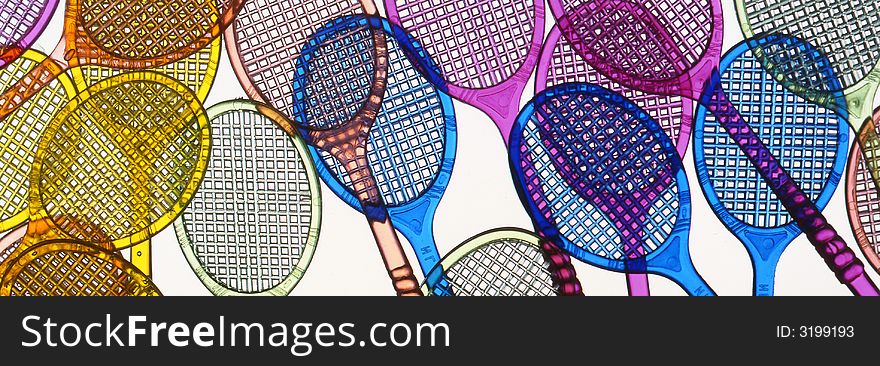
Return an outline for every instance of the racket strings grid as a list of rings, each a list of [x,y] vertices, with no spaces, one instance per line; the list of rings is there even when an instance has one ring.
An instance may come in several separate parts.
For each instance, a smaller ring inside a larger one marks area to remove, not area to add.
[[[132,81],[109,86],[97,85],[98,91],[93,93],[60,121],[43,142],[40,165],[31,180],[39,183],[38,193],[32,192],[32,199],[40,202],[34,209],[42,209],[58,228],[70,237],[95,243],[107,238],[93,236],[99,232],[115,241],[128,238],[151,227],[188,197],[201,164],[197,162],[203,149],[205,135],[199,117],[182,124],[175,120],[169,120],[168,116],[193,116],[190,102],[164,84],[142,81]],[[87,222],[101,230],[82,231],[82,225],[71,224],[80,221]],[[76,218],[76,220],[59,220],[59,218]]]
[[[184,50],[215,28],[220,16],[218,5],[215,1],[183,0],[172,0],[161,2],[150,0],[80,0],[78,21],[81,22],[81,29],[87,34],[89,39],[102,49],[114,54],[121,55],[125,58],[147,59],[159,57]]]
[[[530,0],[483,0],[479,1],[409,0],[393,0],[403,28],[408,30],[425,48],[441,69],[445,79],[451,84],[470,89],[484,89],[500,84],[515,75],[528,58],[537,17],[534,2]]]
[[[787,89],[763,69],[761,63],[750,51],[735,59],[722,73],[721,85],[732,103],[777,160],[811,200],[817,200],[835,172],[835,164],[840,150],[839,118],[831,111],[801,98]],[[740,221],[754,227],[775,227],[785,225],[793,220],[779,199],[714,115],[706,112],[703,131],[703,152],[708,173],[716,195],[727,211]]]
[[[293,88],[289,80],[296,70],[296,61],[305,42],[331,19],[356,14],[362,12],[359,2],[352,0],[341,1],[323,0],[249,0],[244,6],[227,36],[227,45],[233,63],[240,63],[242,71],[236,68],[239,78],[248,80],[245,87],[251,97],[269,103],[286,115],[291,113]],[[279,9],[290,9],[283,12]]]
[[[395,37],[388,34],[386,38],[388,47],[389,72],[385,95],[376,120],[370,130],[370,136],[367,145],[367,160],[384,201],[389,206],[399,206],[414,201],[430,188],[443,166],[446,144],[446,115],[441,101],[434,86],[413,67]],[[326,151],[321,151],[321,157],[333,174],[349,191],[353,191],[353,185],[344,167]]]
[[[26,220],[29,189],[29,175],[41,134],[63,105],[72,97],[73,85],[64,77],[53,81],[36,95],[23,103],[21,107],[3,119],[3,124],[0,128],[0,161],[4,162],[0,173],[0,223],[0,230],[7,230]],[[33,51],[27,51],[20,58],[0,69],[0,85],[12,85],[46,57]]]
[[[158,291],[146,277],[117,254],[91,247],[86,244],[66,242],[46,242],[30,249],[24,255],[32,257],[22,264],[21,258],[11,265],[5,274],[0,294],[18,296],[127,296],[160,295]]]
[[[800,38],[823,52],[834,67],[834,73],[844,88],[852,87],[869,75],[880,63],[880,29],[877,25],[877,20],[880,15],[880,3],[870,0],[803,0],[781,1],[757,0],[739,0],[737,6],[741,14],[741,21],[747,21],[743,28],[747,36],[776,33],[782,33]]]
[[[212,118],[212,159],[201,186],[179,221],[185,229],[185,235],[201,266],[220,285],[240,293],[255,293],[269,290],[280,285],[299,268],[300,263],[312,248],[314,221],[313,183],[300,151],[289,136],[271,120],[255,111],[231,110]]]
[[[556,41],[547,69],[546,84],[547,88],[571,82],[582,82],[599,85],[607,89],[615,91],[634,103],[647,112],[663,129],[673,142],[687,145],[685,141],[680,141],[680,136],[683,132],[682,125],[691,123],[692,104],[689,99],[685,99],[677,96],[665,96],[647,93],[634,89],[628,88],[609,79],[590,66],[572,47],[569,41],[562,36],[558,28],[554,28],[549,39],[555,39]],[[681,147],[675,146],[681,151]]]
[[[0,6],[0,56],[5,58],[12,53],[18,53],[23,52],[21,41],[31,32],[33,27],[38,26],[37,22],[45,12],[53,9],[46,9],[52,1],[38,0],[20,0],[18,1],[4,1]],[[7,63],[1,62],[0,67],[4,67]]]
[[[708,48],[709,34],[712,28],[712,17],[707,6],[701,2],[691,2],[685,3],[669,0],[631,2],[631,1],[604,0],[585,3],[568,12],[562,22],[576,34],[573,45],[580,53],[592,55],[606,67],[632,76],[654,81],[675,79],[684,75],[702,59]]]
[[[548,269],[550,267],[539,248],[529,243],[510,238],[493,241],[470,252],[446,268],[445,273],[455,296],[556,296],[559,290]]]
[[[543,217],[548,220],[563,237],[584,251],[603,258],[622,261],[632,254],[647,255],[657,250],[671,234],[676,225],[680,208],[678,189],[677,185],[670,185],[658,196],[654,198],[652,206],[646,210],[645,220],[640,223],[642,231],[640,246],[634,247],[624,241],[624,237],[613,220],[591,200],[585,198],[569,185],[568,181],[557,169],[554,156],[545,145],[542,128],[534,117],[526,126],[523,133],[520,164],[524,180],[535,204],[541,211]],[[639,248],[637,252],[630,249]]]

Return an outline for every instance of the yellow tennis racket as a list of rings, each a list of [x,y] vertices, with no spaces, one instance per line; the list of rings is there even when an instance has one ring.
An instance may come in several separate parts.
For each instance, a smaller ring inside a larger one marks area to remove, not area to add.
[[[52,121],[40,141],[30,174],[29,209],[30,222],[21,243],[9,258],[21,258],[22,253],[45,241],[63,239],[67,242],[85,242],[101,248],[117,250],[145,241],[168,225],[180,214],[194,194],[205,172],[210,150],[210,132],[206,113],[198,99],[188,87],[168,76],[153,72],[141,71],[122,74],[102,81],[80,93],[64,107]],[[0,267],[0,271],[7,272],[12,262],[8,258]],[[1,286],[11,286],[4,281]]]
[[[200,101],[204,103],[210,91],[218,69],[222,43],[219,36],[214,41],[204,48],[184,59],[162,66],[147,70],[162,73],[179,81],[193,91]],[[83,90],[110,77],[134,70],[120,69],[97,65],[89,65],[73,69],[73,79],[79,90]],[[152,273],[151,248],[150,240],[132,245],[130,258],[132,263],[149,277]]]

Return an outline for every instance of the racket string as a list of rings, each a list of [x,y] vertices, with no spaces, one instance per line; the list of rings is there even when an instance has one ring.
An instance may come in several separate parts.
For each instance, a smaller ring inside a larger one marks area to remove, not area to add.
[[[853,224],[855,229],[860,230],[864,233],[864,238],[875,257],[880,255],[880,243],[877,242],[880,237],[880,194],[877,193],[876,186],[869,171],[864,158],[860,156],[858,160],[856,178],[856,183],[854,191],[854,203],[858,218],[858,223]],[[859,150],[855,149],[854,154],[860,154]],[[864,251],[866,243],[861,243]]]
[[[378,60],[376,37],[378,32],[372,29],[367,18],[354,21],[347,17],[335,20],[320,30],[306,45],[297,61],[297,68],[293,76],[293,99],[292,112],[299,124],[317,130],[325,130],[338,128],[347,123],[364,108],[377,81],[375,66]]]
[[[203,268],[218,282],[227,288],[246,293],[261,292],[275,287],[290,276],[303,256],[310,238],[312,223],[312,189],[302,157],[290,138],[270,120],[256,112],[229,111],[212,119],[212,160],[201,187],[182,215],[186,233]]]
[[[135,278],[144,276],[131,273],[135,270],[130,266],[119,266],[117,262],[122,262],[121,258],[114,258],[112,253],[100,253],[104,256],[77,251],[66,243],[55,249],[56,244],[46,244],[34,249],[36,256],[24,265],[14,265],[7,273],[7,279],[12,276],[11,283],[5,281],[4,288],[9,288],[7,295],[24,296],[112,296],[158,294],[154,288],[143,288]]]
[[[481,89],[500,84],[514,75],[528,57],[535,27],[536,17],[533,0],[512,0],[504,2],[497,0],[480,1],[408,0],[395,0],[396,8],[400,18],[401,25],[415,36],[442,70],[442,75],[449,83],[472,89]]]

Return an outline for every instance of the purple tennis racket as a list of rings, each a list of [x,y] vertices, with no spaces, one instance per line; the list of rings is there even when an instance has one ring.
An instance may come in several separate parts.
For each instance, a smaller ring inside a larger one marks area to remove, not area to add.
[[[551,0],[551,7],[559,22],[560,28],[575,50],[592,66],[616,82],[635,89],[665,95],[676,95],[697,100],[718,118],[719,122],[749,159],[774,192],[840,281],[848,286],[853,293],[861,295],[880,295],[875,284],[864,274],[864,266],[813,203],[784,169],[730,102],[721,87],[718,69],[723,33],[723,22],[720,0],[706,0],[687,2],[672,0],[595,0],[580,4],[558,0]]]
[[[646,93],[628,88],[612,81],[594,69],[577,54],[562,34],[558,26],[554,26],[547,37],[538,62],[535,86],[536,94],[548,88],[569,82],[583,82],[600,85],[622,95],[647,112],[661,127],[672,140],[681,159],[686,154],[693,120],[693,104],[690,99],[673,96],[664,96]],[[631,296],[649,296],[647,275],[640,273],[627,273],[627,281]]]
[[[58,4],[58,0],[14,0],[3,2],[0,6],[0,68],[4,67],[22,55],[26,50],[30,48],[48,24]]]
[[[425,67],[427,72],[437,72],[444,81],[450,95],[481,110],[491,118],[500,131],[504,141],[508,142],[511,128],[519,111],[520,99],[538,58],[544,34],[544,4],[542,0],[510,0],[503,4],[490,0],[384,0],[389,21],[401,26],[423,46],[439,68]]]

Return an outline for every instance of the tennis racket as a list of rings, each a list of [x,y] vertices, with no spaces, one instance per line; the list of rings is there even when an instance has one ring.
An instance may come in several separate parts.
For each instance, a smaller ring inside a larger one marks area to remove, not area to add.
[[[369,224],[393,285],[398,295],[421,296],[415,276],[394,229],[374,175],[370,167],[367,154],[370,132],[383,101],[388,75],[388,51],[386,37],[380,17],[346,16],[335,19],[316,31],[300,52],[296,62],[296,72],[293,76],[292,111],[293,119],[304,138],[310,145],[331,155],[344,167]]]
[[[24,102],[18,110],[2,119],[0,131],[0,149],[4,158],[0,160],[0,190],[5,193],[0,196],[0,232],[12,229],[28,219],[29,176],[32,163],[35,157],[39,140],[46,128],[60,110],[77,94],[73,82],[66,74],[62,74],[30,99]],[[45,55],[33,50],[27,50],[18,58],[0,70],[0,85],[10,86],[46,59]]]
[[[763,144],[727,98],[719,82],[718,63],[723,32],[723,21],[719,0],[707,0],[683,4],[669,0],[645,0],[640,2],[600,0],[588,2],[564,12],[558,19],[560,28],[575,50],[592,66],[616,82],[642,91],[666,95],[677,95],[697,100],[715,115],[781,201],[836,276],[856,294],[867,295],[880,294],[871,280],[866,276],[861,262],[771,153]]]
[[[210,150],[210,132],[206,115],[199,101],[186,86],[164,75],[151,72],[134,72],[120,75],[101,82],[80,93],[55,116],[40,140],[29,177],[29,222],[25,237],[10,259],[42,242],[55,239],[96,244],[108,250],[118,250],[146,240],[169,224],[180,214],[195,192],[205,171]],[[1,267],[8,268],[9,258]]]
[[[381,107],[371,128],[366,147],[367,161],[376,181],[378,190],[396,227],[412,245],[423,274],[427,273],[436,266],[440,258],[435,242],[433,228],[434,215],[449,182],[455,159],[457,135],[455,115],[451,98],[442,91],[442,83],[437,87],[422,76],[407,58],[407,53],[416,57],[425,57],[418,44],[400,29],[381,19],[381,29],[385,34],[388,56],[388,78]],[[364,212],[346,168],[329,153],[312,147],[311,151],[317,164],[317,169],[322,179],[335,194],[355,209]]]
[[[877,192],[876,186],[869,171],[859,144],[853,144],[848,163],[846,183],[847,206],[851,225],[854,235],[863,253],[870,264],[876,271],[880,271],[880,243],[878,243],[880,226],[880,196]],[[874,111],[873,118],[875,124],[880,121],[880,107]]]
[[[646,113],[620,95],[596,85],[569,83],[549,88],[537,95],[521,112],[512,134],[510,151],[511,165],[518,191],[541,232],[574,257],[601,268],[628,273],[656,273],[670,278],[692,295],[715,295],[695,270],[688,254],[688,235],[690,224],[690,198],[686,175],[671,141],[658,124]]]
[[[622,86],[608,79],[594,69],[577,54],[562,34],[558,26],[553,26],[547,38],[539,58],[536,76],[535,89],[536,94],[549,87],[572,82],[582,82],[596,84],[621,94],[647,112],[656,121],[660,124],[664,131],[673,141],[680,157],[683,158],[686,152],[691,130],[693,107],[691,100],[686,98],[648,94]],[[628,288],[632,291],[631,295],[649,296],[647,274],[631,273],[627,274]]]
[[[481,110],[493,120],[507,145],[513,123],[519,111],[520,99],[537,61],[544,34],[544,2],[539,0],[512,0],[502,4],[490,0],[456,1],[429,0],[384,0],[385,8],[390,22],[402,27],[423,46],[436,65],[427,65],[422,71],[430,73],[429,79],[443,80],[450,95]]]
[[[296,62],[303,47],[318,29],[337,17],[359,14],[377,15],[377,9],[371,0],[249,0],[241,10],[235,21],[226,31],[225,38],[227,52],[237,78],[248,96],[252,99],[269,104],[286,116],[290,116],[293,101],[292,78],[296,71]],[[265,11],[265,9],[285,9],[285,11]]]
[[[500,228],[487,231],[467,240],[448,253],[428,275],[422,290],[426,295],[445,296],[543,296],[566,295],[569,291],[561,284],[559,268],[543,254],[542,239],[527,231],[516,228]],[[439,283],[439,279],[446,279],[448,286],[430,286],[430,282]],[[573,271],[564,271],[569,276],[574,276]]]
[[[321,224],[321,195],[314,164],[304,142],[299,138],[288,120],[265,104],[244,100],[225,101],[208,108],[212,136],[211,158],[201,186],[184,212],[175,222],[175,229],[182,251],[193,270],[205,286],[215,295],[288,295],[305,273],[316,248]]]
[[[0,6],[0,51],[0,68],[5,67],[13,62],[32,46],[35,41],[46,28],[58,4],[58,0],[13,0],[3,2]]]
[[[741,42],[725,55],[721,62],[721,84],[733,104],[761,140],[819,209],[824,208],[831,199],[843,173],[848,145],[848,124],[834,112],[800,97],[787,89],[769,74],[750,50],[748,42]],[[784,249],[802,233],[768,185],[751,166],[747,158],[715,118],[700,106],[696,114],[694,153],[695,164],[703,192],[716,215],[745,246],[752,260],[754,271],[754,295],[773,296],[776,267]]]
[[[0,118],[9,114],[60,74],[72,67],[90,65],[127,69],[144,69],[161,66],[185,58],[209,45],[231,22],[246,0],[213,1],[195,0],[176,0],[159,4],[151,0],[68,0],[62,38],[51,55],[0,96]]]

